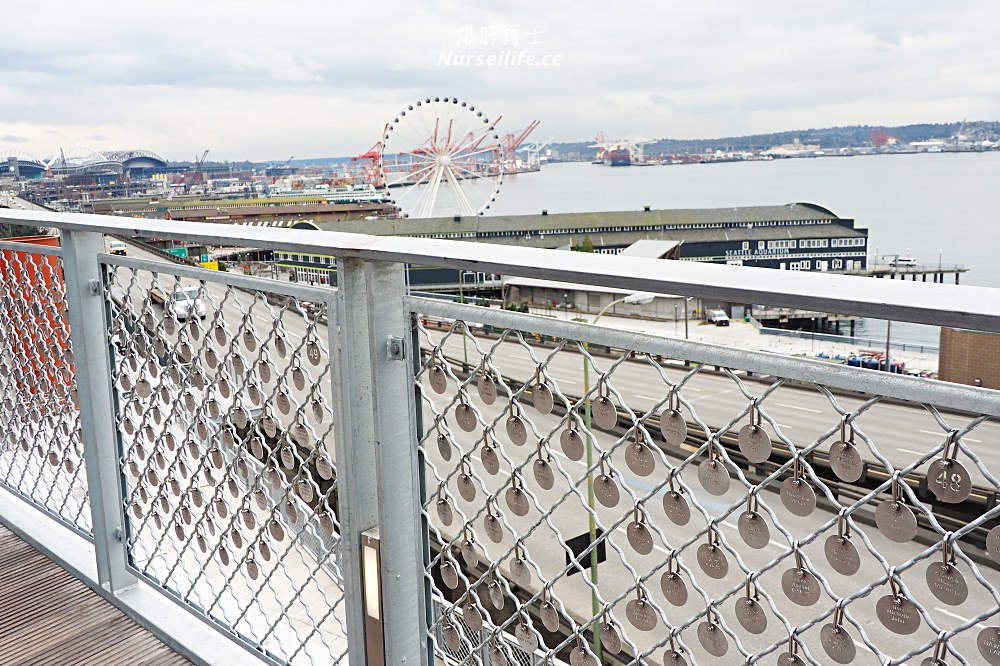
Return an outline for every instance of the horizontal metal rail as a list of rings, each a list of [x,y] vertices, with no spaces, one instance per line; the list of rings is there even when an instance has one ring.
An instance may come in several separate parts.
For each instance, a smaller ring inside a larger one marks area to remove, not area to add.
[[[328,254],[342,258],[456,268],[657,293],[695,296],[737,303],[755,303],[892,320],[1000,332],[1000,301],[996,289],[883,280],[875,290],[869,278],[686,262],[669,261],[407,237],[379,237],[348,233],[292,230],[142,219],[141,227],[132,219],[95,215],[5,211],[0,220],[18,223],[26,221],[61,229],[162,238],[220,245],[265,247],[284,251]],[[400,227],[418,223],[401,221]]]

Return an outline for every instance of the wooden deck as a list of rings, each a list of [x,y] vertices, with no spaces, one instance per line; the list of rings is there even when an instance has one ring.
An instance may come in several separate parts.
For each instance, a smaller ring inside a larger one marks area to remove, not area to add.
[[[74,577],[0,525],[0,664],[7,666],[99,666],[186,665],[191,664]]]

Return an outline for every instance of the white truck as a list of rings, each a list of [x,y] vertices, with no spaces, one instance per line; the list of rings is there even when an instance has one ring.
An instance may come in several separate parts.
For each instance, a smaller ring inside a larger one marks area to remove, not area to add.
[[[730,319],[724,311],[720,309],[715,309],[713,310],[709,310],[707,314],[708,321],[718,326],[730,326]]]

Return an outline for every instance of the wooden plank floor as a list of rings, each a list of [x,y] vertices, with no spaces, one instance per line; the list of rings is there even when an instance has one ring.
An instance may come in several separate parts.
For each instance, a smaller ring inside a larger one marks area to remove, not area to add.
[[[0,666],[104,666],[189,665],[189,661],[181,657],[74,577],[0,525]]]

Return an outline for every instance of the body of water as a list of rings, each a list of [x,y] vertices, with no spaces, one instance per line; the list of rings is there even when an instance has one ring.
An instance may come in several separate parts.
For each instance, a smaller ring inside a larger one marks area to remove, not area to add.
[[[869,262],[878,255],[912,255],[920,263],[963,264],[971,270],[960,277],[963,284],[1000,287],[1000,217],[997,182],[1000,177],[1000,152],[862,156],[690,165],[614,168],[578,163],[545,165],[541,172],[508,176],[490,214],[532,214],[545,209],[552,213],[592,211],[640,210],[647,205],[657,209],[777,205],[800,201],[819,204],[869,230]],[[893,326],[893,336],[936,345],[939,331],[933,327],[901,324]],[[884,337],[885,322],[864,321],[861,330],[867,335]]]

